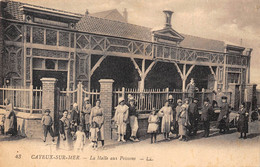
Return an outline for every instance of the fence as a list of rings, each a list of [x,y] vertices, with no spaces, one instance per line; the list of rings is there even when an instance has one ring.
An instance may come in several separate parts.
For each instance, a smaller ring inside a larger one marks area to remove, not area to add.
[[[68,110],[72,110],[74,102],[75,103],[77,103],[80,111],[81,110],[83,109],[84,102],[84,98],[87,97],[90,99],[90,102],[93,107],[95,102],[98,98],[99,98],[100,94],[97,90],[88,91],[83,89],[82,84],[80,81],[76,89],[74,90],[65,90],[59,91],[58,100],[59,104],[58,105],[59,111]]]
[[[15,110],[24,112],[33,113],[42,113],[42,90],[41,88],[37,89],[39,88],[34,89],[32,85],[31,86],[27,88],[17,87],[6,87],[0,88],[0,106],[1,108],[5,108],[4,100],[7,98],[10,99],[10,100],[13,105]]]
[[[151,111],[153,106],[154,107],[158,110],[162,107],[163,107],[164,103],[168,98],[169,94],[173,96],[174,102],[176,104],[178,99],[183,99],[187,97],[188,97],[188,93],[178,91],[174,90],[170,91],[169,88],[163,89],[162,90],[158,89],[145,89],[142,92],[138,89],[128,89],[123,87],[121,90],[114,90],[113,93],[113,110],[118,104],[118,98],[123,96],[126,100],[129,94],[130,94],[134,97],[136,104],[138,112],[142,112]],[[209,98],[210,101],[212,101],[214,97],[214,93],[211,91],[207,90],[205,91],[196,93],[196,97],[198,97],[199,101],[199,107],[201,107],[205,98]],[[229,101],[227,102],[231,103],[231,92],[224,92],[224,94],[228,97]]]

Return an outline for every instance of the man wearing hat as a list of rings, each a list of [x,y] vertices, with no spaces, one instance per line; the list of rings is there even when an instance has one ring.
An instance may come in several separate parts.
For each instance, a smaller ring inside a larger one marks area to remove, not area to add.
[[[222,133],[226,133],[229,129],[229,116],[230,112],[229,110],[229,106],[227,102],[227,98],[226,96],[222,96],[222,104],[220,108],[220,111],[218,119],[217,118],[218,124],[218,128],[221,130],[218,132]]]
[[[199,117],[198,104],[198,98],[194,98],[192,103],[189,105],[188,112],[191,126],[189,128],[189,134],[191,135],[195,135],[197,134],[198,126]]]
[[[129,109],[129,107],[125,104],[124,100],[125,101],[123,97],[120,97],[118,101],[119,104],[118,105],[116,108],[114,119],[116,124],[118,128],[118,141],[126,142],[124,138],[124,137],[126,134],[126,127],[128,119]]]
[[[204,101],[204,103],[202,107],[202,110],[201,119],[203,123],[204,131],[203,137],[207,137],[209,136],[210,128],[210,117],[213,112],[213,109],[209,102],[209,100],[207,97]]]
[[[92,106],[91,106],[89,97],[85,97],[84,100],[83,112],[85,124],[85,130],[84,128],[86,136],[88,138],[89,138],[90,124],[89,122],[91,110]]]
[[[195,90],[199,89],[195,86],[194,78],[191,78],[190,83],[188,84],[186,88],[186,92],[188,93],[188,97],[191,99],[192,98],[194,98],[195,94]]]
[[[133,97],[131,97],[127,100],[129,101],[129,106],[128,104],[129,110],[129,118],[131,131],[131,135],[130,140],[135,141],[139,141],[137,137],[136,136],[138,129],[138,121],[137,116],[136,107],[134,103],[135,103],[135,101]]]

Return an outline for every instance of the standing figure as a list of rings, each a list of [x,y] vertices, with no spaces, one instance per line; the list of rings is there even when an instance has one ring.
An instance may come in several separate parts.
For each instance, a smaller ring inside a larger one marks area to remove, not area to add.
[[[221,130],[218,132],[222,133],[226,133],[229,129],[229,116],[230,112],[229,109],[229,105],[227,103],[227,98],[226,96],[222,96],[222,106],[220,107],[220,111],[218,119],[217,118],[218,124],[218,128]]]
[[[158,131],[158,124],[160,120],[159,119],[158,115],[157,115],[155,107],[154,108],[153,106],[152,111],[148,119],[148,128],[147,133],[150,133],[151,135],[151,144],[154,143],[156,143],[156,138]]]
[[[203,122],[204,132],[203,137],[209,137],[210,129],[210,120],[213,110],[212,106],[209,104],[209,100],[207,97],[204,101],[204,103],[202,107],[201,121]]]
[[[13,136],[17,134],[17,118],[15,112],[14,114],[13,106],[9,99],[5,99],[6,109],[5,117],[4,128],[4,133],[7,134],[11,134]]]
[[[89,121],[92,126],[93,121],[94,122],[96,122],[99,132],[98,135],[98,141],[101,141],[102,147],[103,149],[104,145],[104,110],[101,106],[101,101],[102,100],[98,99],[96,101],[96,106],[91,109],[91,112]]]
[[[53,120],[51,116],[50,117],[50,112],[52,112],[48,109],[45,110],[45,115],[43,115],[41,122],[43,126],[44,136],[44,141],[43,139],[44,143],[46,141],[47,133],[49,132],[52,137],[52,141],[54,142],[54,135],[52,127],[53,123]]]
[[[74,102],[73,107],[71,114],[71,120],[73,133],[76,133],[77,129],[77,126],[80,125],[80,113],[78,109],[78,105],[79,104],[75,103]]]
[[[169,95],[168,99],[169,103],[169,106],[171,106],[173,113],[173,122],[171,127],[172,129],[171,128],[172,133],[175,133],[177,137],[178,135],[178,125],[176,119],[176,110],[175,109],[176,107],[174,103],[174,99],[172,95]]]
[[[192,125],[189,127],[189,131],[190,135],[196,135],[198,130],[199,115],[198,106],[198,98],[194,98],[192,103],[189,106],[188,110],[190,123]]]
[[[188,93],[188,97],[191,99],[192,98],[194,98],[195,94],[195,90],[199,89],[197,87],[196,89],[195,83],[193,78],[192,77],[189,84],[188,84],[186,88],[186,92]]]
[[[71,150],[72,148],[72,140],[71,127],[71,123],[69,119],[68,118],[68,111],[66,110],[63,111],[63,116],[59,121],[59,133],[57,143],[57,149]]]
[[[122,97],[120,97],[118,101],[119,105],[116,108],[115,115],[114,119],[116,124],[118,128],[118,141],[121,141],[126,142],[124,138],[124,137],[126,134],[126,127],[128,119],[129,109],[129,108],[124,102],[124,98]]]
[[[169,106],[169,104],[168,99],[165,103],[164,107],[162,107],[159,111],[159,115],[160,113],[163,117],[162,118],[161,128],[161,132],[164,133],[164,138],[168,140],[170,140],[169,135],[171,129],[170,128],[171,124],[173,121],[173,111],[171,106]]]
[[[176,120],[176,128],[178,128],[176,134],[176,138],[178,138],[179,134],[179,125],[177,119],[178,121],[178,115],[181,111],[182,109],[181,105],[182,107],[182,101],[183,100],[179,99],[177,101],[177,106],[175,110],[176,110],[176,115],[174,119]]]
[[[246,139],[247,138],[246,133],[248,133],[248,128],[249,114],[245,107],[245,103],[242,103],[238,112],[239,113],[238,126],[238,132],[240,132],[240,138],[239,136],[240,140],[242,138]],[[244,138],[243,136],[244,133]]]
[[[87,96],[84,100],[85,104],[84,102],[83,110],[84,114],[85,126],[85,130],[84,128],[86,135],[86,137],[89,138],[90,124],[90,120],[89,122],[91,110],[92,107],[89,100],[90,100]]]
[[[129,110],[129,118],[131,130],[131,135],[130,140],[135,141],[139,141],[137,137],[136,136],[138,129],[138,121],[137,116],[136,107],[134,103],[135,101],[133,97],[132,96],[129,100],[129,106],[128,104]]]
[[[82,126],[81,125],[76,128],[78,128],[76,134],[75,133],[76,141],[74,145],[74,150],[77,151],[83,151],[84,149],[85,144],[86,146],[87,139]]]
[[[92,147],[93,149],[97,149],[97,144],[99,131],[98,124],[96,122],[92,122],[91,126],[90,127],[90,140],[92,143]]]
[[[188,109],[186,105],[187,104],[183,104],[177,114],[177,119],[179,127],[179,134],[180,136],[179,140],[182,141],[186,141],[188,140],[187,133],[187,127],[190,123],[189,122],[188,113]]]

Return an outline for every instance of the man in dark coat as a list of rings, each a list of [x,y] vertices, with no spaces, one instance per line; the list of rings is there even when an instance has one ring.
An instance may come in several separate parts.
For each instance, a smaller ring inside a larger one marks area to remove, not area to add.
[[[198,98],[194,98],[192,103],[189,105],[188,112],[191,125],[190,127],[189,125],[189,135],[195,135],[197,134],[198,126],[199,117],[198,104],[197,105],[198,101]]]
[[[195,83],[193,78],[191,78],[190,83],[187,85],[186,90],[186,91],[188,94],[189,99],[194,98],[195,94],[195,90],[199,89],[197,87],[196,89]]]
[[[204,129],[204,133],[203,137],[207,137],[209,136],[210,128],[210,119],[213,112],[213,109],[209,102],[209,100],[207,97],[204,101],[204,104],[202,108],[201,121],[202,119]]]
[[[222,133],[226,133],[229,129],[229,116],[230,112],[229,109],[229,105],[227,103],[227,98],[226,96],[222,96],[222,105],[220,107],[220,111],[218,119],[217,118],[218,124],[218,128],[221,130],[218,132]]]

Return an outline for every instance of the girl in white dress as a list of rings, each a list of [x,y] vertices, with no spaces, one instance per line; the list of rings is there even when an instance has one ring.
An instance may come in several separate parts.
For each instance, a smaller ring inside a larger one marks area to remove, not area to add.
[[[75,145],[74,146],[74,150],[81,151],[83,151],[85,145],[87,140],[86,136],[84,132],[84,130],[82,126],[78,126],[78,130],[75,135],[76,139]]]
[[[158,128],[159,118],[156,112],[156,109],[153,107],[152,111],[148,119],[148,124],[149,122],[147,133],[150,133],[151,135],[151,144],[154,143],[156,143],[156,137],[158,132]]]

